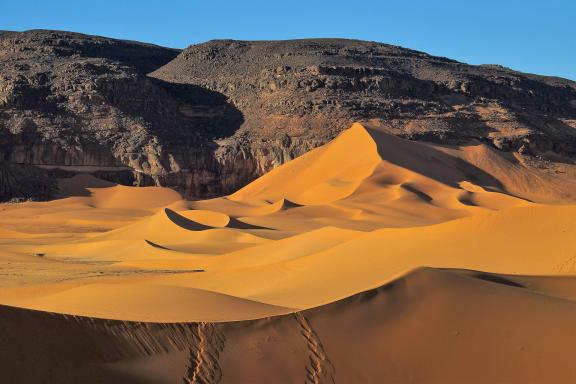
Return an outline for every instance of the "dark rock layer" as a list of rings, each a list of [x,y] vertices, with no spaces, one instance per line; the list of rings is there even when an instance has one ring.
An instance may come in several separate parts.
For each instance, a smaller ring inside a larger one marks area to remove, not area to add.
[[[245,122],[237,135],[246,134],[253,146],[260,139],[289,143],[291,138],[302,137],[314,141],[325,141],[354,121],[375,119],[395,134],[410,138],[437,141],[444,143],[460,143],[475,139],[483,140],[503,150],[521,151],[535,155],[550,151],[569,156],[576,155],[576,83],[568,80],[520,73],[497,65],[474,66],[394,46],[371,42],[334,39],[316,39],[274,42],[213,41],[187,48],[175,59],[151,75],[166,81],[198,85],[226,95],[245,116]]]
[[[212,41],[180,51],[141,43],[56,31],[29,31],[0,33],[0,162],[46,168],[42,172],[52,178],[83,172],[105,175],[108,180],[137,185],[162,185],[176,188],[189,197],[215,196],[231,192],[276,166],[326,142],[355,121],[368,121],[402,137],[452,144],[479,140],[505,151],[515,151],[531,156],[557,155],[568,159],[576,157],[576,83],[568,80],[525,74],[494,65],[473,66],[394,46],[364,41],[325,39],[268,42]],[[9,193],[15,188],[3,185],[1,198],[19,197]]]

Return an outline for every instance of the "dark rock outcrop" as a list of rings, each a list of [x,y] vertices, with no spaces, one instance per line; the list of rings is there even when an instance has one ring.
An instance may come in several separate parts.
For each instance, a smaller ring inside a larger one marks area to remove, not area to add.
[[[210,162],[214,146],[211,142],[214,136],[223,133],[231,134],[241,123],[242,115],[229,104],[224,96],[197,86],[172,84],[146,76],[147,72],[175,58],[179,51],[150,45],[63,32],[45,31],[0,34],[0,160],[9,163],[24,164],[47,169],[48,173],[71,174],[78,172],[105,173],[111,181],[126,182],[126,169],[133,171],[129,180],[136,185],[166,185],[184,189],[189,185],[205,185],[212,181],[203,182],[203,173],[212,166]]]
[[[57,192],[57,188],[55,180],[47,175],[47,173],[42,170],[32,166],[7,162],[0,162],[0,201],[7,201],[18,202],[30,200],[45,200],[50,198]]]
[[[466,142],[472,139],[485,141],[502,150],[523,152],[536,155],[549,151],[568,156],[576,156],[576,83],[568,80],[520,73],[497,65],[473,66],[411,50],[374,42],[334,39],[284,41],[213,41],[188,47],[175,59],[151,75],[172,82],[194,84],[225,94],[245,116],[245,123],[236,136],[245,134],[253,147],[263,140],[263,148],[276,146],[298,154],[298,137],[308,142],[326,141],[354,121],[374,120],[388,128],[390,132],[407,138],[437,141],[448,144]],[[277,160],[282,160],[283,150],[278,150]]]
[[[531,156],[559,155],[569,159],[576,157],[576,83],[568,80],[525,74],[494,65],[473,66],[394,46],[364,41],[323,39],[270,42],[212,41],[180,51],[141,43],[56,31],[32,31],[0,33],[0,162],[45,168],[41,172],[54,178],[87,171],[114,181],[137,185],[162,185],[176,188],[190,197],[207,197],[231,192],[272,168],[326,142],[355,121],[369,120],[394,134],[411,139],[433,141],[449,144],[480,140],[504,151],[515,151]],[[3,191],[13,190],[12,186],[1,185]]]

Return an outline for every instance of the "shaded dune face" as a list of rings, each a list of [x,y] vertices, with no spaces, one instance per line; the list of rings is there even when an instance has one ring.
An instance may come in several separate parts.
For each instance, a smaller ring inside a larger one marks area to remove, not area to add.
[[[281,166],[227,197],[189,202],[173,190],[157,187],[134,188],[102,182],[87,175],[64,181],[69,197],[45,203],[0,204],[0,341],[0,372],[8,382],[210,383],[293,382],[322,383],[425,382],[574,382],[571,358],[576,340],[572,325],[576,317],[576,253],[576,172],[568,163],[558,172],[530,167],[521,156],[505,155],[479,143],[463,146],[446,146],[408,141],[389,134],[379,126],[355,124],[331,142]]]
[[[576,337],[571,326],[576,317],[574,302],[557,295],[547,287],[547,278],[519,276],[506,279],[485,272],[479,279],[476,272],[424,268],[416,270],[386,285],[322,307],[271,318],[231,323],[187,323],[171,324],[112,321],[66,316],[6,307],[2,307],[0,337],[12,348],[0,350],[3,365],[12,368],[3,370],[3,377],[11,382],[22,383],[57,378],[60,383],[98,383],[105,379],[108,383],[233,382],[378,382],[383,378],[399,383],[417,380],[425,382],[570,382],[574,380],[571,369]],[[570,276],[561,283],[567,292],[576,293],[576,280]],[[538,288],[531,285],[533,280],[538,281]]]

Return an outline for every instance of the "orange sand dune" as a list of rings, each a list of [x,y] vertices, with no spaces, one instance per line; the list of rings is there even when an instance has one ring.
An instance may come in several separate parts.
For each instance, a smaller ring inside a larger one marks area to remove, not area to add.
[[[380,382],[382,377],[390,382],[569,382],[576,379],[569,363],[576,337],[570,326],[575,319],[576,273],[576,165],[552,164],[547,169],[531,166],[531,159],[501,153],[481,144],[453,147],[407,141],[387,134],[374,127],[355,124],[336,139],[268,173],[230,196],[202,201],[186,201],[174,191],[159,187],[137,188],[114,185],[84,175],[62,181],[62,200],[0,205],[0,304],[55,313],[115,320],[121,332],[107,323],[94,330],[99,320],[78,319],[74,326],[89,334],[102,334],[128,349],[108,360],[92,356],[77,363],[100,362],[90,368],[77,368],[84,383],[95,369],[110,382],[194,382],[185,375],[198,370],[227,382]],[[44,318],[36,312],[8,308],[3,312],[28,319]],[[142,327],[126,321],[191,324]],[[53,315],[55,324],[69,324],[71,318]],[[146,353],[130,343],[144,343]],[[165,332],[177,332],[168,341]]]
[[[576,350],[576,335],[573,324],[576,319],[576,305],[573,300],[576,287],[575,277],[552,277],[504,276],[473,271],[421,268],[404,275],[387,285],[309,310],[251,321],[210,323],[140,323],[71,317],[0,306],[0,337],[5,348],[0,348],[1,365],[11,368],[3,370],[3,377],[11,383],[40,382],[57,378],[58,383],[152,383],[199,382],[198,378],[208,378],[210,382],[235,383],[287,383],[314,382],[375,383],[385,381],[396,383],[570,383],[576,379],[572,358]],[[240,310],[232,304],[230,311]],[[30,369],[29,362],[34,361],[34,369]]]
[[[481,145],[458,148],[441,147],[407,141],[356,123],[332,142],[270,172],[229,197],[188,203],[173,191],[158,187],[138,188],[102,185],[90,178],[79,178],[78,185],[85,183],[89,195],[41,203],[2,205],[0,241],[9,264],[4,265],[9,277],[3,280],[0,302],[58,312],[94,316],[84,296],[93,286],[129,290],[141,284],[143,292],[165,286],[221,293],[233,297],[282,307],[302,309],[323,305],[388,282],[414,268],[427,266],[476,269],[501,273],[540,274],[570,274],[575,232],[576,205],[568,205],[573,191],[571,178],[549,190],[536,188],[528,194],[530,180],[550,177]],[[119,305],[99,310],[98,316],[118,319],[167,321],[176,318],[185,321],[187,310],[174,314],[158,312],[141,317],[147,308],[138,308],[132,299],[121,314],[114,311]],[[27,300],[46,290],[59,292],[57,298],[49,300]],[[209,304],[190,321],[213,317]],[[550,202],[552,195],[560,205],[541,205],[537,201]],[[142,307],[150,302],[143,293]]]

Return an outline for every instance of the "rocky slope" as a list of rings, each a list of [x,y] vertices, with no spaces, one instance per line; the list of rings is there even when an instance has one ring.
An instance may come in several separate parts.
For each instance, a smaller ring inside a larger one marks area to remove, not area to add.
[[[177,58],[151,75],[172,82],[195,84],[223,93],[243,112],[246,121],[242,129],[247,135],[256,134],[266,139],[304,136],[314,139],[326,137],[358,120],[377,119],[397,134],[411,138],[460,143],[472,139],[486,140],[502,150],[516,150],[537,155],[549,150],[565,155],[575,155],[576,83],[568,80],[519,73],[497,65],[474,66],[394,46],[371,42],[331,39],[247,42],[243,41],[213,41],[187,48]]]
[[[68,176],[80,172],[89,172],[116,182],[141,185],[158,184],[183,186],[181,168],[189,168],[203,173],[212,151],[209,144],[215,131],[226,132],[229,126],[239,125],[241,116],[221,95],[192,85],[175,85],[147,77],[147,73],[175,58],[179,51],[145,44],[55,31],[30,31],[21,33],[7,33],[0,35],[0,158],[6,163],[33,165],[52,178]],[[12,186],[4,185],[1,189],[0,200],[15,197]],[[39,193],[28,197],[45,198],[45,193]],[[12,181],[17,182],[19,175],[13,173]],[[199,184],[188,179],[187,184]],[[196,175],[186,174],[188,178]]]
[[[568,80],[525,74],[494,65],[473,66],[390,45],[352,40],[322,39],[272,42],[214,41],[191,46],[182,52],[145,44],[63,32],[33,31],[0,34],[0,160],[41,167],[51,177],[62,177],[82,171],[125,184],[172,186],[192,197],[213,196],[230,192],[274,167],[332,139],[337,133],[355,121],[370,121],[401,137],[452,144],[479,140],[505,151],[515,151],[530,157],[571,162],[576,156],[576,83]],[[6,191],[0,198],[15,197]]]

